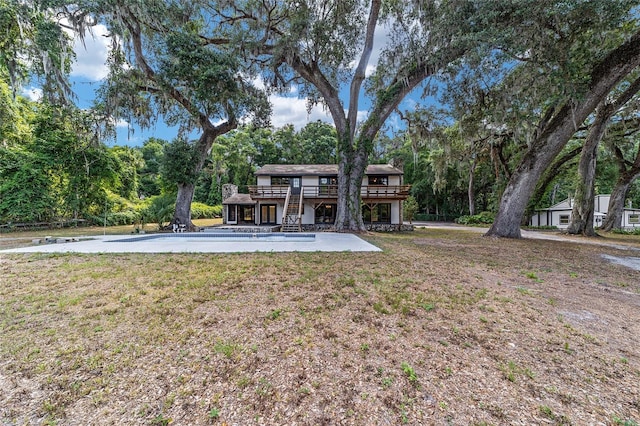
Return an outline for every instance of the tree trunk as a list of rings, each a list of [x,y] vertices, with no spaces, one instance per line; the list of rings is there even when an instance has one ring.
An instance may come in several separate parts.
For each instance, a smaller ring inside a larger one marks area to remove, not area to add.
[[[486,235],[510,238],[521,238],[520,225],[522,219],[529,199],[535,188],[536,183],[548,164],[553,158],[551,149],[545,151],[543,147],[543,151],[529,151],[513,174],[503,193],[500,204],[499,210],[493,224]]]
[[[556,158],[551,166],[545,172],[541,180],[537,185],[535,190],[528,204],[525,214],[526,220],[523,222],[528,223],[535,209],[535,206],[539,203],[551,182],[553,182],[558,175],[574,165],[572,161],[581,151],[581,147],[578,147]]]
[[[592,70],[590,88],[578,104],[567,103],[558,111],[540,135],[535,139],[512,175],[502,196],[499,209],[494,222],[486,235],[513,238],[521,238],[520,226],[526,207],[538,181],[543,173],[566,144],[579,126],[616,85],[640,64],[640,32],[637,32],[632,38],[609,54]]]
[[[195,189],[195,185],[191,183],[186,184],[178,184],[178,191],[176,201],[176,206],[172,224],[178,225],[182,224],[185,225],[188,230],[194,230],[195,226],[192,222],[190,211]]]
[[[228,121],[222,123],[214,127],[205,116],[201,116],[200,121],[204,130],[194,147],[195,153],[195,161],[193,165],[193,176],[197,176],[201,171],[210,153],[211,148],[216,138],[221,135],[229,132],[237,127],[237,123],[234,117],[230,117]],[[191,219],[190,211],[195,189],[195,182],[179,183],[174,216],[171,225],[185,225],[187,230],[192,231],[197,230]]]
[[[338,186],[338,197],[337,216],[335,226],[336,231],[341,232],[362,232],[366,230],[362,217],[361,189],[366,167],[368,163],[368,159],[366,153],[359,153],[356,155],[342,155],[339,163]]]
[[[606,231],[610,231],[614,229],[620,229],[622,225],[622,218],[626,196],[630,185],[633,179],[630,180],[628,176],[621,175],[611,195],[608,208],[608,212],[601,228]]]
[[[598,146],[604,134],[609,117],[605,114],[599,111],[586,139],[581,155],[578,167],[578,182],[575,193],[572,211],[571,221],[566,232],[570,234],[581,234],[587,236],[595,236],[596,234],[593,226],[594,222],[594,205],[595,193],[594,189]]]
[[[596,234],[593,228],[594,214],[594,205],[595,193],[594,189],[598,146],[604,135],[607,126],[612,116],[640,90],[640,78],[637,78],[614,102],[600,105],[594,122],[591,127],[581,155],[578,171],[579,175],[579,181],[576,190],[571,222],[568,228],[568,234],[582,234],[586,236],[595,236]]]
[[[471,163],[469,173],[468,190],[469,214],[472,216],[476,214],[475,209],[475,200],[474,183],[475,171],[477,163],[476,159],[474,158]]]

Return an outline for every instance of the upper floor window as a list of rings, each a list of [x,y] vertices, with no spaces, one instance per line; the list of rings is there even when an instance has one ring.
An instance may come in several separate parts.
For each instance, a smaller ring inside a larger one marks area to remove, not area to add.
[[[382,186],[380,185],[388,186],[388,176],[369,176],[368,179],[368,185],[377,185]]]
[[[337,176],[322,176],[320,177],[319,178],[319,185],[323,186],[328,185],[336,185],[338,184],[337,180]]]
[[[282,185],[283,186],[289,186],[290,184],[290,177],[272,176],[271,179],[271,185],[274,186]]]

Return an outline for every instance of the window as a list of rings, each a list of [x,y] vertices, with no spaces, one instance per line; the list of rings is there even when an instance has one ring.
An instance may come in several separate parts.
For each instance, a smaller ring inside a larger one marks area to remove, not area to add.
[[[331,224],[335,222],[335,213],[337,208],[337,204],[325,204],[318,206],[315,210],[315,224]]]
[[[246,223],[252,223],[254,222],[254,218],[255,210],[253,206],[239,206],[241,220]]]
[[[276,205],[261,205],[261,214],[260,219],[262,224],[276,224]]]
[[[338,181],[337,176],[323,176],[319,177],[319,183],[321,186],[326,185],[336,185],[338,184],[337,179]]]
[[[235,222],[236,220],[236,205],[228,205],[228,221],[231,222]]]
[[[391,223],[391,203],[381,203],[383,204],[378,204],[372,207],[368,205],[363,205],[363,221],[366,223]]]
[[[559,219],[559,223],[562,225],[568,225],[570,220],[570,216],[568,215],[560,215]]]
[[[369,176],[368,179],[368,185],[388,186],[388,176]]]
[[[629,223],[632,224],[639,224],[640,222],[640,214],[630,214],[629,217]]]
[[[274,186],[288,186],[290,183],[290,177],[271,176],[271,185]]]
[[[337,196],[337,186],[338,184],[336,176],[320,176],[319,179],[319,194],[322,195]]]

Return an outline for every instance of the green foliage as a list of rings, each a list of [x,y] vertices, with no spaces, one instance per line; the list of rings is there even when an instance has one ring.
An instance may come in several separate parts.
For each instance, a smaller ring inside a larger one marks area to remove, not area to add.
[[[85,217],[89,224],[100,226],[111,226],[128,225],[140,222],[141,218],[141,213],[135,210],[126,210],[128,211],[112,212],[107,212],[101,216],[100,215],[86,214]]]
[[[402,362],[401,366],[402,370],[408,379],[412,384],[416,384],[418,379],[417,374],[413,368],[406,362]]]
[[[171,195],[162,195],[160,196],[155,196],[145,200],[143,205],[145,206],[142,210],[142,221],[145,223],[157,223],[160,228],[164,227],[168,223],[170,222],[173,216],[175,208],[175,198]]]
[[[626,235],[640,235],[640,228],[634,228],[632,229],[613,229],[611,232],[615,234]]]
[[[409,196],[403,203],[403,211],[405,220],[407,220],[411,223],[414,219],[415,216],[418,211],[419,207],[417,201],[413,196]]]
[[[0,75],[3,79],[7,76],[15,93],[19,91],[21,84],[32,79],[40,79],[46,100],[53,102],[69,104],[72,96],[68,78],[71,67],[71,62],[74,57],[72,38],[63,29],[60,23],[64,15],[54,2],[39,3],[10,0],[0,2],[0,56]]]
[[[194,163],[198,162],[198,155],[195,149],[194,145],[182,138],[176,138],[170,143],[164,146],[164,151],[161,164],[160,171],[165,181],[171,184],[191,184],[195,183],[198,176],[197,172],[194,168]]]
[[[215,420],[218,419],[220,415],[220,411],[218,408],[214,407],[208,412],[208,416],[211,420]]]
[[[638,426],[638,424],[635,420],[631,419],[624,419],[617,416],[614,416],[612,422],[614,425],[625,426]]]
[[[469,225],[482,224],[492,224],[495,217],[494,213],[488,212],[483,212],[476,215],[472,215],[460,216],[454,221],[459,224]]]
[[[123,197],[132,200],[138,198],[138,193],[140,185],[140,179],[138,171],[142,169],[144,161],[141,151],[130,147],[115,146],[108,151],[114,156],[119,171],[117,175],[115,186],[118,193]]]
[[[419,213],[415,215],[415,220],[420,221],[434,221],[451,222],[455,220],[455,219],[460,216],[452,214],[433,214]]]
[[[530,226],[522,227],[523,229],[540,230],[556,230],[558,229],[557,226],[553,226],[545,225],[543,226]]]
[[[211,218],[221,217],[222,211],[222,205],[211,206],[201,203],[197,202],[193,202],[191,206],[191,215],[192,219],[196,219]]]
[[[21,150],[9,150],[0,146],[0,222],[4,223],[17,222],[36,222],[49,221],[55,217],[56,207],[55,195],[41,158],[37,154]]]
[[[141,153],[143,161],[141,167],[137,172],[139,176],[139,194],[143,197],[148,197],[156,195],[160,195],[162,186],[160,179],[160,171],[164,153],[164,148],[168,143],[167,141],[155,138],[150,138],[144,142],[142,147],[138,149]]]

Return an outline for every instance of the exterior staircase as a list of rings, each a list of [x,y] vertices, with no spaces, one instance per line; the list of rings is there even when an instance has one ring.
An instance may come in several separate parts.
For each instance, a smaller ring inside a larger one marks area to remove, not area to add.
[[[295,195],[290,193],[290,190],[286,198],[284,208],[284,212],[282,221],[281,232],[301,232],[301,217],[302,195]]]

